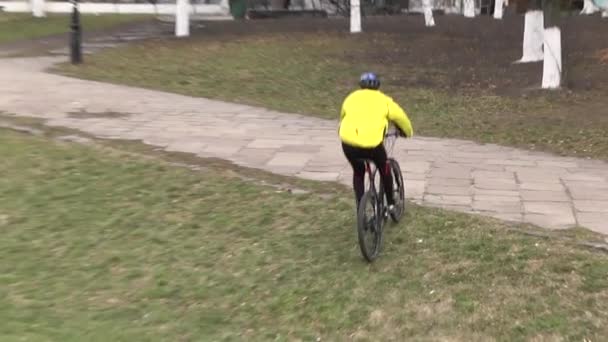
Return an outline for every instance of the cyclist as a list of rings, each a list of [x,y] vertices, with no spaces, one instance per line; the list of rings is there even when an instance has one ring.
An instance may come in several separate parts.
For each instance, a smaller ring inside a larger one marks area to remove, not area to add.
[[[387,155],[383,142],[389,122],[393,122],[400,132],[400,136],[413,137],[413,129],[409,118],[402,108],[390,97],[379,91],[380,81],[376,74],[368,72],[361,75],[359,83],[360,89],[354,91],[345,98],[341,110],[339,134],[342,144],[343,151],[353,169],[353,186],[356,198],[357,209],[364,193],[364,187],[365,167],[362,159],[371,159],[379,169],[387,198],[389,209],[392,213],[394,209],[393,186],[393,180],[387,160]]]

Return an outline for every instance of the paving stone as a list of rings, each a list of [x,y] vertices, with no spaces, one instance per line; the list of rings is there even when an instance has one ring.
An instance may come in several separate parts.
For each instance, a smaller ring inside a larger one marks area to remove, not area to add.
[[[572,215],[572,207],[570,203],[556,202],[523,202],[525,213],[538,214],[555,215],[559,216],[565,213]]]
[[[492,171],[496,172],[507,171],[505,166],[501,165],[493,165],[481,163],[482,164],[476,164],[472,165],[466,164],[467,166],[471,167],[473,171]]]
[[[487,202],[514,203],[520,203],[521,201],[522,200],[518,197],[508,196],[501,196],[481,195],[474,195],[474,200],[476,201],[483,202]]]
[[[574,205],[575,209],[579,212],[591,212],[604,213],[608,213],[608,200],[604,201],[579,200],[575,200]],[[608,224],[608,220],[606,223]]]
[[[490,196],[503,197],[515,197],[520,198],[520,193],[519,191],[511,190],[489,190],[481,189],[473,187],[472,191],[474,195]]]
[[[578,167],[578,163],[574,162],[562,161],[555,161],[539,160],[541,161],[537,161],[537,165],[541,167],[549,166],[553,167],[566,168],[573,168]]]
[[[346,169],[351,167],[348,165],[331,165],[323,166],[311,165],[311,163],[309,163],[305,166],[303,171],[314,172],[334,172],[339,173]]]
[[[315,172],[303,171],[298,173],[297,172],[296,176],[311,180],[324,181],[337,181],[340,174],[337,172]]]
[[[577,217],[579,225],[587,228],[592,229],[597,232],[608,235],[608,213],[577,213]]]
[[[476,179],[515,179],[515,175],[513,172],[503,171],[493,171],[479,170],[475,170],[472,172],[472,176]]]
[[[607,182],[607,178],[600,175],[598,175],[587,173],[567,173],[563,175],[560,178],[566,181],[580,181],[601,182]]]
[[[280,147],[278,151],[281,152],[293,152],[312,153],[318,153],[321,147],[320,145],[283,145],[285,146]]]
[[[431,205],[432,207],[439,208],[446,210],[448,210],[455,211],[463,213],[474,213],[471,207],[471,205],[455,205],[443,204],[431,203],[427,202],[427,204]]]
[[[236,153],[242,149],[247,143],[242,144],[235,144],[217,145],[207,146],[203,151],[203,153],[214,155],[220,157],[228,157]]]
[[[417,173],[425,173],[429,171],[432,165],[428,162],[420,161],[417,162],[406,162],[400,163],[400,164],[402,171],[406,172]]]
[[[477,179],[474,182],[474,187],[479,189],[492,190],[518,190],[518,186],[514,180],[504,179],[485,179],[481,180]]]
[[[425,203],[428,203],[444,205],[471,205],[471,196],[445,195],[436,195],[426,194],[423,199]]]
[[[247,148],[280,148],[288,144],[289,143],[285,140],[279,139],[256,139],[251,142],[251,143],[247,145]]]
[[[431,177],[436,178],[441,178],[464,179],[471,179],[471,173],[470,169],[466,169],[455,167],[450,168],[445,168],[447,169],[439,168],[433,168],[431,171]]]
[[[608,191],[601,189],[592,188],[588,187],[584,187],[578,186],[580,187],[569,187],[570,194],[574,200],[592,200],[603,201],[608,200]]]
[[[402,173],[404,180],[405,178],[406,182],[410,180],[425,180],[427,179],[427,175],[426,174],[414,173],[410,173],[404,172]]]
[[[464,187],[469,187],[473,184],[471,179],[466,179],[444,178],[436,178],[430,177],[432,178],[428,178],[428,184],[432,186],[441,186]]]
[[[233,155],[234,158],[242,161],[245,165],[252,166],[262,167],[264,165],[274,157],[276,150],[274,149],[248,148],[243,148]]]
[[[487,201],[474,201],[472,206],[474,211],[486,211],[498,213],[522,213],[522,207],[521,203],[517,202],[507,201],[497,201],[493,202]]]
[[[518,160],[500,159],[490,159],[486,161],[487,164],[494,165],[517,166],[536,166],[536,163],[533,161]]]
[[[178,141],[173,142],[166,147],[165,150],[170,152],[173,151],[177,152],[194,153],[198,153],[204,150],[207,146],[206,144],[199,141],[193,141],[184,140]]]
[[[544,166],[546,167],[528,166],[505,166],[505,170],[510,172],[514,172],[517,174],[526,174],[531,177],[536,175],[539,176],[554,175],[559,176],[568,173],[568,170],[563,168]]]
[[[543,227],[554,229],[561,229],[570,228],[576,225],[576,221],[574,217],[571,213],[564,213],[559,215],[553,214],[524,214],[524,222],[532,224]]]
[[[564,186],[560,183],[535,183],[527,182],[529,183],[524,183],[520,184],[520,189],[523,190],[550,191],[564,191]]]
[[[406,187],[406,197],[410,198],[420,198],[424,195],[426,186],[426,181],[408,180],[407,179],[405,183]]]
[[[531,201],[554,202],[568,202],[572,200],[570,198],[565,191],[550,191],[528,190],[523,190],[519,193],[521,193],[521,198],[525,201]]]
[[[277,154],[266,164],[271,167],[278,166],[285,166],[295,168],[303,168],[308,161],[312,158],[312,155],[308,153],[292,153],[282,152]]]
[[[535,184],[540,183],[553,183],[555,184],[560,183],[560,176],[557,174],[548,173],[540,172],[531,172],[516,172],[516,176],[517,180],[521,183],[531,183]]]
[[[449,186],[435,185],[429,184],[426,191],[428,194],[445,195],[463,195],[470,196],[471,192],[471,187],[469,186],[462,187],[458,186]]]
[[[473,211],[474,214],[481,214],[492,217],[493,218],[505,221],[521,223],[522,222],[524,217],[523,214],[517,213],[501,213],[485,211]]]
[[[608,182],[598,182],[584,181],[580,181],[564,180],[564,182],[568,188],[586,188],[596,190],[608,190]]]

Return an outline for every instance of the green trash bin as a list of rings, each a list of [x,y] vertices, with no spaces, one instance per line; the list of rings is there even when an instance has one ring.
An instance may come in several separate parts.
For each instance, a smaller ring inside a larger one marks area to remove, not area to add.
[[[244,19],[247,11],[247,0],[229,0],[230,10],[230,12],[234,19]]]

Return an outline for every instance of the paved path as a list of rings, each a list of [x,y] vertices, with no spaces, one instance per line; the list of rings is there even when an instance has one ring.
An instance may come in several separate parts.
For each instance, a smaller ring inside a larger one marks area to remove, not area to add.
[[[48,74],[42,71],[57,60],[50,58],[35,59],[0,59],[0,110],[19,115],[49,119],[48,124],[77,129],[103,138],[140,139],[149,144],[163,147],[170,151],[192,152],[202,157],[217,157],[233,161],[237,164],[310,179],[351,183],[351,171],[342,155],[337,135],[337,122],[298,115],[286,114],[258,108],[129,87],[80,80]],[[398,141],[394,154],[401,163],[408,186],[407,194],[413,201],[427,205],[486,215],[508,220],[533,223],[548,228],[564,228],[578,224],[608,235],[608,164],[604,162],[560,157],[493,145],[482,145],[467,141],[419,137],[414,139]],[[85,113],[124,113],[124,116],[104,117],[81,115]]]

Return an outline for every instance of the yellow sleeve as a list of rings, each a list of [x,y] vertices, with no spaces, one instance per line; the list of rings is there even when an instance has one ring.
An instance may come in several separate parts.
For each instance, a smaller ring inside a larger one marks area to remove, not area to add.
[[[413,128],[411,122],[409,118],[405,112],[392,98],[388,97],[388,116],[389,120],[396,124],[408,137],[412,137],[414,133]]]

